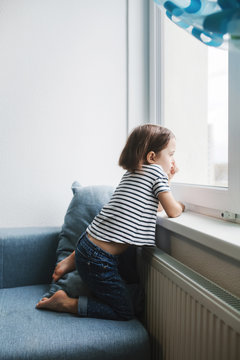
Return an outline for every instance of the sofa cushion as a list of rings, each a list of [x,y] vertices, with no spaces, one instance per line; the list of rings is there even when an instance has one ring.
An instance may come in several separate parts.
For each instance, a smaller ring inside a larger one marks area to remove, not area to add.
[[[42,293],[47,291],[48,285],[34,285],[0,290],[0,359],[9,360],[39,360],[48,359],[55,360],[79,360],[83,359],[94,360],[126,360],[130,359],[149,360],[149,345],[147,332],[140,322],[136,319],[124,322],[85,318],[81,318],[69,314],[35,309],[36,299],[40,297]]]
[[[82,187],[76,180],[72,185],[73,197],[67,210],[59,237],[59,241],[57,249],[57,262],[68,256],[76,247],[77,242],[80,236],[86,229],[89,224],[102,208],[110,199],[113,193],[114,189],[113,187],[103,185]],[[88,290],[83,284],[77,271],[73,271],[73,272],[66,274],[56,282],[53,282],[47,292],[42,296],[50,297],[58,290],[62,289],[71,297],[76,298],[81,295],[88,295]]]

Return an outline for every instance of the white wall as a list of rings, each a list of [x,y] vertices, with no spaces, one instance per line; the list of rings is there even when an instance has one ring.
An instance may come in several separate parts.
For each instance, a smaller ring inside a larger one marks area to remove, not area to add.
[[[128,3],[128,54],[127,52],[128,60],[128,129],[130,131],[141,123],[150,122],[149,113],[149,70],[149,7],[152,0],[129,0]]]
[[[128,118],[127,70],[128,66],[127,45],[128,28],[127,23],[127,2],[123,0],[2,0],[0,4],[0,177],[0,227],[61,225],[67,207],[72,195],[70,189],[72,181],[77,180],[83,185],[94,184],[117,184],[123,171],[117,166],[118,158],[125,141]],[[141,7],[146,6],[147,1],[143,0],[137,4]]]

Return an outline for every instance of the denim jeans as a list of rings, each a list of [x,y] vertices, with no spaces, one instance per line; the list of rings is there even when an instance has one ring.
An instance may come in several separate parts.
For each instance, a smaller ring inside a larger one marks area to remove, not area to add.
[[[109,319],[116,320],[128,320],[134,318],[134,311],[131,297],[125,282],[121,277],[118,270],[118,256],[115,256],[103,250],[90,241],[86,233],[84,233],[81,237],[77,245],[75,255],[76,263],[76,267],[83,282],[87,285],[93,296],[94,297],[87,297],[79,296],[78,311],[79,316]]]

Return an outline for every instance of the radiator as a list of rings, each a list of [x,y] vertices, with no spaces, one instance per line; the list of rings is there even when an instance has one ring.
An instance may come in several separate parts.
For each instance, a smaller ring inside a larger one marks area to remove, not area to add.
[[[143,249],[139,257],[139,265],[141,280],[145,289],[145,307],[144,324],[148,331],[150,336],[152,360],[240,360],[240,300],[231,294],[179,262],[159,249]]]

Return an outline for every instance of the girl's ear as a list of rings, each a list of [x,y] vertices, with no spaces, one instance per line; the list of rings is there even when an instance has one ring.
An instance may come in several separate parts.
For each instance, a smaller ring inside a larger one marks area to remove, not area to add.
[[[156,159],[156,155],[154,151],[150,151],[147,155],[146,157],[148,165],[149,164],[154,164]]]

